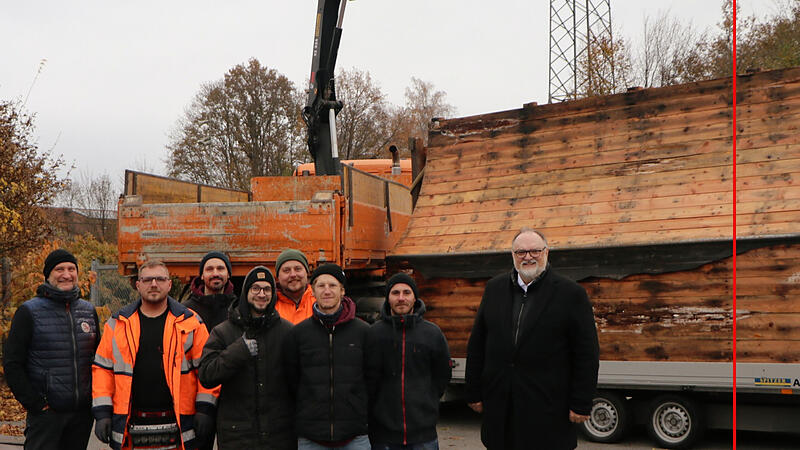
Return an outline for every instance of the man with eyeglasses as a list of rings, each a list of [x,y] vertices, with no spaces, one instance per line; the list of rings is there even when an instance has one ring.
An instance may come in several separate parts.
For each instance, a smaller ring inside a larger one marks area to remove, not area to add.
[[[95,433],[99,440],[110,445],[112,449],[135,448],[194,449],[213,428],[212,417],[219,388],[208,389],[199,384],[197,370],[208,332],[196,313],[168,296],[172,284],[167,267],[161,261],[148,261],[140,267],[136,284],[141,299],[123,308],[106,322],[103,334],[95,356],[92,372],[92,410],[96,420]]]
[[[295,449],[297,444],[293,424],[293,403],[290,398],[281,357],[281,350],[285,335],[293,328],[290,322],[281,318],[275,308],[276,297],[274,293],[275,282],[270,270],[258,265],[247,274],[238,302],[231,305],[228,311],[228,319],[213,329],[204,349],[199,371],[200,381],[207,386],[221,385],[217,414],[217,443],[219,449],[245,449],[258,448],[281,449]]]
[[[471,409],[483,414],[481,440],[488,449],[574,449],[577,445],[575,425],[588,419],[597,382],[599,348],[592,307],[585,290],[578,284],[556,273],[548,264],[549,249],[545,237],[536,230],[524,228],[512,239],[512,254],[514,269],[488,281],[468,343],[466,375],[466,399]]]

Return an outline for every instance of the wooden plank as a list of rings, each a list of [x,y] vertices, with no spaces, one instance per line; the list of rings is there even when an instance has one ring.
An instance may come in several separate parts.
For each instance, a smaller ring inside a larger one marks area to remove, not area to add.
[[[682,169],[661,173],[657,176],[645,176],[631,168],[630,173],[622,175],[591,178],[591,171],[575,171],[557,180],[548,180],[546,176],[542,176],[537,180],[526,179],[529,183],[484,190],[478,190],[437,195],[429,195],[424,184],[418,202],[419,207],[443,205],[465,202],[481,202],[507,198],[522,201],[530,197],[542,195],[559,195],[566,192],[591,192],[597,190],[608,190],[659,186],[690,185],[699,182],[717,180],[727,181],[732,179],[732,167],[723,165],[698,169]],[[786,173],[800,173],[800,158],[786,160],[737,164],[737,174],[744,177],[757,176],[767,176]]]
[[[640,178],[649,176],[655,178],[668,175],[675,171],[697,171],[719,167],[728,168],[732,165],[731,152],[700,154],[681,157],[646,160],[642,161],[603,164],[574,167],[567,164],[552,163],[530,168],[526,171],[502,175],[494,174],[494,170],[484,170],[473,173],[473,178],[464,180],[432,182],[423,188],[422,195],[432,195],[450,193],[473,192],[477,190],[489,191],[511,187],[529,187],[534,185],[581,180],[588,182],[606,179],[616,182],[618,186],[636,186]],[[788,164],[800,162],[800,152],[792,158],[778,157],[774,148],[761,148],[738,154],[737,165],[780,161]]]
[[[796,341],[800,344],[800,313],[749,313],[747,314],[737,314],[737,339],[756,339]]]
[[[797,351],[800,346],[800,342],[782,339],[778,340],[752,339],[739,338],[737,341],[737,362],[743,363],[747,362],[754,363],[800,363],[800,352]]]

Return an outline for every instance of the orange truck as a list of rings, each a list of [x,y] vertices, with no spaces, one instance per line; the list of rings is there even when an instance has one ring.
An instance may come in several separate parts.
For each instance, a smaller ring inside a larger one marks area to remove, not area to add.
[[[354,280],[352,294],[362,298],[374,283],[382,279],[386,253],[395,246],[411,215],[411,165],[409,160],[401,160],[392,175],[392,160],[345,161],[341,176],[308,176],[314,165],[301,166],[294,177],[253,177],[250,192],[225,189],[126,170],[125,194],[119,201],[119,230],[118,245],[121,273],[132,276],[145,259],[161,259],[167,263],[173,275],[187,281],[198,273],[198,264],[203,255],[210,250],[224,251],[230,256],[234,277],[243,277],[254,265],[265,265],[274,270],[277,257],[286,248],[296,248],[304,253],[312,267],[324,262],[336,263],[347,269],[349,277]]]
[[[119,202],[119,246],[121,270],[130,276],[145,258],[160,257],[182,279],[196,274],[199,260],[210,249],[229,253],[235,276],[242,276],[256,263],[273,267],[278,254],[287,247],[302,249],[313,266],[327,260],[344,266],[360,309],[372,311],[381,300],[384,275],[402,269],[416,278],[430,318],[445,332],[455,364],[454,379],[463,378],[467,340],[486,280],[511,267],[510,240],[521,226],[537,227],[548,237],[552,267],[584,285],[594,305],[601,352],[599,390],[586,432],[590,439],[607,442],[619,441],[634,424],[644,424],[661,448],[686,448],[696,442],[704,428],[730,428],[732,422],[733,360],[735,353],[739,430],[796,431],[800,416],[800,137],[800,67],[740,76],[737,82],[737,154],[732,155],[733,81],[729,78],[546,105],[527,104],[518,109],[469,117],[435,121],[427,148],[416,147],[414,170],[404,161],[400,176],[390,174],[388,160],[359,168],[359,163],[344,163],[340,175],[305,176],[306,167],[291,177],[253,178],[250,192],[237,192],[128,172],[125,195]],[[733,282],[733,258],[737,258],[737,282]],[[737,292],[735,321],[733,291]]]

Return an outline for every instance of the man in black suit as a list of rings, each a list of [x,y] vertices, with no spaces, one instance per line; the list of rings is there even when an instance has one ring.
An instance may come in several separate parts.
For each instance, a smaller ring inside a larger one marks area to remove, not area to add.
[[[523,228],[512,240],[513,271],[494,277],[487,283],[468,343],[466,377],[466,397],[470,407],[483,415],[481,438],[487,449],[574,449],[577,445],[575,425],[588,419],[597,382],[599,348],[592,307],[585,290],[578,284],[555,273],[548,264],[548,247],[545,237],[535,229]]]

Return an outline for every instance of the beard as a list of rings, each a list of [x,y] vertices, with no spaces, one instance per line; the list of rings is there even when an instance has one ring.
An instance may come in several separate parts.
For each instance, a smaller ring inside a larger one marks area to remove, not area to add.
[[[256,306],[252,303],[249,304],[249,305],[251,312],[256,314],[259,315],[264,315],[266,312],[269,305],[269,303],[268,302],[264,308],[260,308]]]
[[[523,278],[533,280],[537,278],[543,273],[545,269],[545,265],[538,263],[536,265],[530,264],[520,264],[516,268],[518,272]]]

